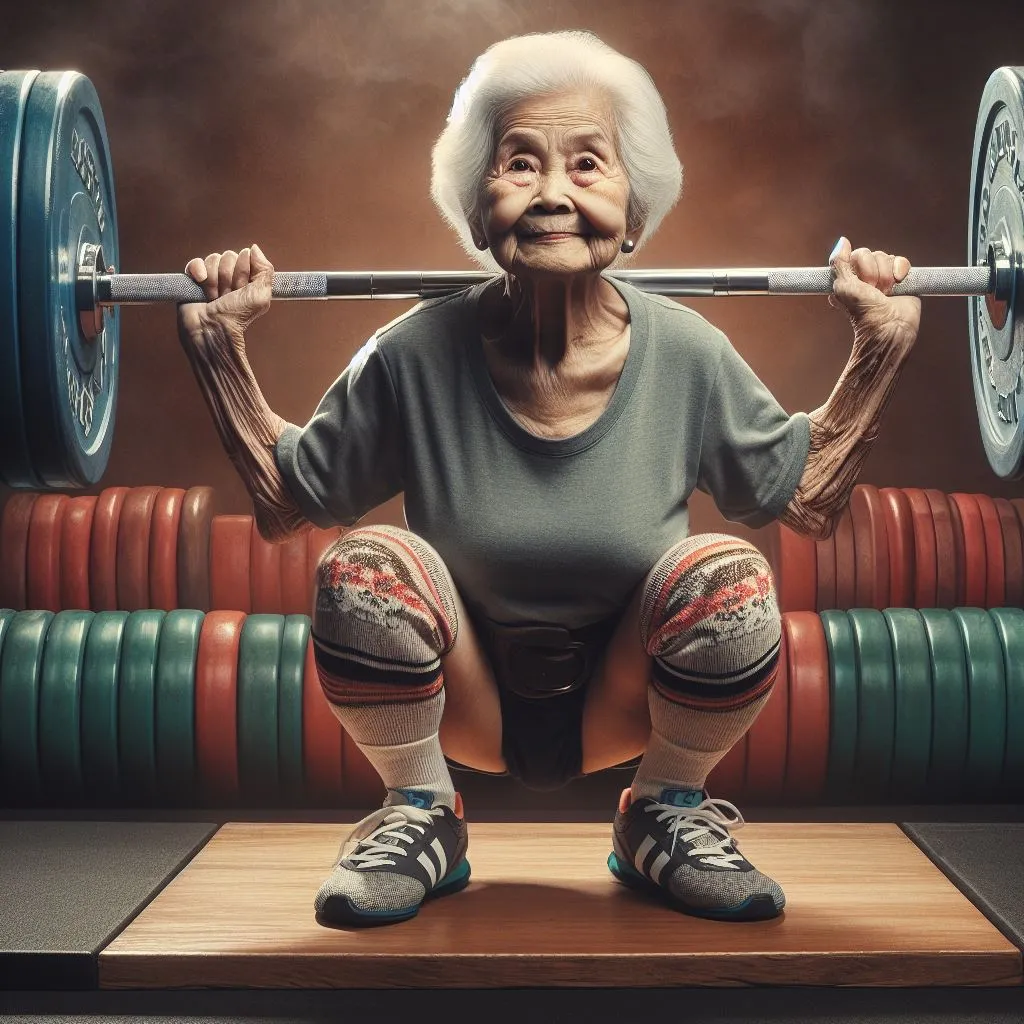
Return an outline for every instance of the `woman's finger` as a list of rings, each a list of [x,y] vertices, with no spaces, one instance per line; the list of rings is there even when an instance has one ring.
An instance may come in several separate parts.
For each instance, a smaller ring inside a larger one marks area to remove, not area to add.
[[[237,252],[230,250],[226,250],[221,256],[218,275],[218,282],[219,294],[223,295],[230,291],[232,287],[232,281],[238,256]]]
[[[232,278],[231,287],[234,290],[240,289],[249,283],[250,277],[250,249],[246,247],[239,251]]]
[[[204,290],[208,303],[213,301],[218,297],[219,289],[219,268],[221,260],[221,253],[212,253],[207,256],[205,260],[206,278],[204,282]]]

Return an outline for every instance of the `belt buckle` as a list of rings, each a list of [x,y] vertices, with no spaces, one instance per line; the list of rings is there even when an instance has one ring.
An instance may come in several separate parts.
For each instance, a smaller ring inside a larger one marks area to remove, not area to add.
[[[538,624],[516,627],[509,645],[509,665],[513,678],[521,684],[521,695],[541,699],[569,693],[578,688],[586,663],[585,645],[571,639],[571,633],[564,627]],[[533,681],[538,679],[542,685],[534,685]]]

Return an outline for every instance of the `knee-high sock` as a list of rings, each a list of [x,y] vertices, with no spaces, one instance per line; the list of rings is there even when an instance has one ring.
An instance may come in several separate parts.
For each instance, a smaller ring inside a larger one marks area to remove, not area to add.
[[[641,612],[641,628],[647,650],[653,657],[653,671],[648,693],[652,733],[632,786],[634,795],[657,798],[665,788],[702,789],[713,767],[746,733],[769,698],[778,671],[781,624],[770,568],[760,552],[748,543],[721,533],[691,536],[666,554],[647,578]]]
[[[350,532],[327,551],[318,566],[313,631],[318,675],[330,708],[389,789],[386,804],[410,803],[409,790],[430,791],[436,804],[455,805],[455,790],[437,736],[445,704],[441,658],[453,645],[458,630],[451,580],[438,554],[418,536],[394,527],[367,527]]]

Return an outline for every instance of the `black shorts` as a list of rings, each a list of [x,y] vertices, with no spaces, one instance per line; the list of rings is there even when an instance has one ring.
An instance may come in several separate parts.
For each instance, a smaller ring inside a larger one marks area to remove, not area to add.
[[[507,766],[506,773],[483,772],[492,775],[509,775],[531,789],[542,791],[558,789],[582,775],[582,716],[589,682],[599,664],[616,626],[616,621],[609,621],[604,628],[591,631],[593,650],[593,669],[578,688],[566,693],[540,698],[522,697],[500,682],[503,674],[496,665],[497,654],[486,627],[477,622],[477,632],[485,654],[495,668],[502,716],[502,754]],[[636,758],[617,767],[633,767],[640,760]],[[467,767],[446,758],[451,766],[461,770]]]

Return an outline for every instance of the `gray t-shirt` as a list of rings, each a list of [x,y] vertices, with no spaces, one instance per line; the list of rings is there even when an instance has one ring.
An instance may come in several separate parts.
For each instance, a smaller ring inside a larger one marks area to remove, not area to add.
[[[500,622],[547,622],[575,628],[618,614],[662,553],[689,533],[687,500],[695,487],[709,493],[727,519],[757,527],[772,521],[792,498],[806,463],[811,435],[806,413],[787,414],[723,334],[693,310],[613,280],[628,305],[631,324],[629,353],[610,403],[595,423],[572,438],[552,440],[533,435],[514,419],[496,391],[486,365],[478,317],[479,298],[487,283],[422,303],[377,332],[329,389],[306,427],[288,427],[276,447],[277,462],[300,509],[315,525],[352,525],[378,504],[403,490],[407,525],[439,551],[470,611]]]

